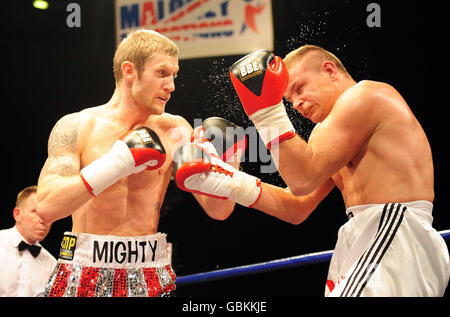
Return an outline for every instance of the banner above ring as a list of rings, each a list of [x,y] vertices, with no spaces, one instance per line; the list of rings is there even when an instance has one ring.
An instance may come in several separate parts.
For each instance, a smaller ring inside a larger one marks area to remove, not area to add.
[[[246,54],[259,49],[273,50],[273,24],[271,0],[115,0],[116,20],[116,36],[117,44],[131,31],[138,28],[152,29],[166,36],[175,42],[180,49],[180,59],[199,58],[205,57]]]

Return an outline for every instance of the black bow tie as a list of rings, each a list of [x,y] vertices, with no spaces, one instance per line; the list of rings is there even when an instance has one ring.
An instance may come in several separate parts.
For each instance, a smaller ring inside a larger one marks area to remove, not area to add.
[[[18,247],[19,251],[24,251],[22,250],[28,249],[30,253],[31,253],[33,257],[37,257],[39,254],[41,250],[41,247],[36,245],[30,245],[23,241],[21,241]]]

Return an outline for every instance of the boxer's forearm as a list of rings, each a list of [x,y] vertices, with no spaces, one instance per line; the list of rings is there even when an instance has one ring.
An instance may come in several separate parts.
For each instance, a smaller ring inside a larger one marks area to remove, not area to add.
[[[335,186],[333,180],[329,179],[321,185],[314,191],[308,195],[304,196],[294,196],[288,188],[284,189],[276,186],[265,183],[261,183],[262,191],[261,196],[253,208],[292,224],[299,224],[306,220],[319,204],[330,192]]]
[[[312,192],[330,177],[320,169],[317,166],[312,149],[298,136],[297,136],[283,142],[277,146],[272,147],[271,152],[272,157],[282,178],[294,195],[303,196]]]
[[[37,195],[38,202],[37,211],[38,215],[46,222],[53,222],[71,215],[75,211],[81,207],[93,197],[83,182],[82,178],[78,175],[61,177],[63,176],[52,175],[39,180]]]

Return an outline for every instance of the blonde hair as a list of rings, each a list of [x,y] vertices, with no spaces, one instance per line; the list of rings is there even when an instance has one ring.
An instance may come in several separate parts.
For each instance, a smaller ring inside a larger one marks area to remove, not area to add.
[[[342,62],[335,55],[319,46],[313,45],[304,45],[294,50],[287,54],[283,60],[287,67],[291,67],[295,63],[299,61],[304,57],[309,54],[314,54],[314,62],[310,66],[318,70],[324,61],[330,61],[334,63],[340,71],[346,75],[350,76],[348,72]]]
[[[166,37],[153,30],[138,29],[129,33],[127,37],[121,41],[115,53],[113,61],[113,67],[116,86],[120,81],[122,77],[122,71],[121,67],[124,61],[128,61],[134,64],[138,72],[138,77],[142,74],[146,60],[151,57],[153,53],[158,51],[163,52],[170,56],[176,56],[179,54],[179,50],[175,43]]]
[[[25,188],[18,193],[16,201],[16,207],[20,207],[21,204],[32,194],[37,192],[37,187],[36,185],[32,185]]]

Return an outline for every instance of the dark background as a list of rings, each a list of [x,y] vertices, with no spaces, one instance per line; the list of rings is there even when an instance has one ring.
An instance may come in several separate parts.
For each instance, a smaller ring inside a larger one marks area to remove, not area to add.
[[[81,8],[81,28],[66,27],[66,7],[71,1],[50,1],[50,8],[45,11],[34,9],[31,0],[16,0],[2,5],[3,34],[2,38],[3,112],[1,123],[4,143],[2,147],[4,188],[0,230],[14,225],[12,214],[17,193],[26,186],[36,183],[45,159],[48,136],[54,124],[62,115],[107,102],[114,91],[112,60],[115,48],[114,4],[108,0],[76,0]],[[366,23],[368,1],[346,1],[278,0],[272,2],[276,54],[281,56],[304,44],[320,45],[336,54],[343,62],[356,81],[367,79],[387,82],[397,88],[406,100],[427,133],[433,151],[435,167],[434,227],[438,230],[450,229],[448,182],[449,170],[448,140],[449,130],[445,113],[448,109],[449,74],[448,57],[444,49],[449,37],[449,9],[446,1],[376,1],[381,7],[381,28],[369,28]],[[178,276],[333,249],[339,227],[346,221],[345,208],[339,192],[335,189],[305,222],[297,226],[291,225],[257,211],[238,206],[226,221],[211,220],[197,204],[191,195],[180,191],[171,182],[161,213],[159,231],[167,233],[174,250],[173,265]],[[180,72],[176,82],[176,90],[166,108],[167,112],[183,115],[192,125],[194,119],[218,115],[229,119],[245,127],[251,125],[242,110],[227,75],[227,68],[242,55],[186,60],[180,60]],[[229,295],[322,297],[329,263],[177,288],[179,296],[224,296]],[[50,234],[42,243],[57,258],[62,233],[71,229],[71,219],[63,219],[53,224]],[[278,174],[260,174],[260,163],[242,163],[244,170],[272,184],[285,186]],[[300,115],[288,108],[288,113],[299,133],[306,139],[313,125],[302,120]]]

